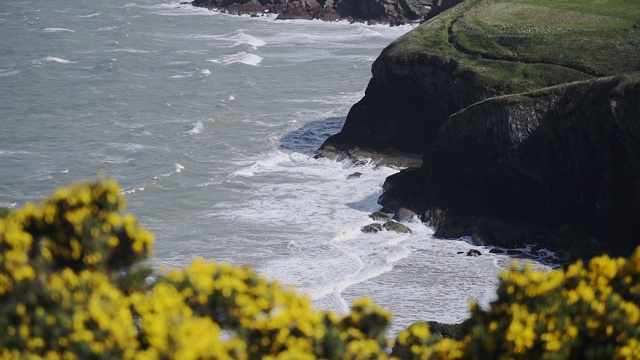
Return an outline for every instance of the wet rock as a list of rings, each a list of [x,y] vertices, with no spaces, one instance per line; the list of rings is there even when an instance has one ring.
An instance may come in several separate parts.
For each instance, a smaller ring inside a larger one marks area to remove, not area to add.
[[[470,249],[466,254],[466,256],[481,256],[482,254],[481,252],[475,249]]]
[[[494,248],[488,251],[491,253],[496,254],[504,254],[505,252],[505,250],[496,248]]]
[[[384,228],[389,231],[394,231],[398,233],[412,233],[412,230],[406,226],[397,222],[393,221],[388,221],[383,224]]]
[[[353,179],[360,178],[362,175],[363,174],[359,172],[355,172],[347,176],[347,179]]]
[[[370,218],[376,221],[383,221],[385,222],[391,220],[392,218],[389,214],[379,211],[377,211],[369,215]]]
[[[415,218],[419,217],[416,213],[404,207],[402,207],[396,211],[393,217],[393,220],[400,222],[409,222]]]
[[[373,224],[366,225],[361,228],[361,231],[365,233],[376,233],[382,231],[383,227],[382,224],[376,223],[371,223]]]

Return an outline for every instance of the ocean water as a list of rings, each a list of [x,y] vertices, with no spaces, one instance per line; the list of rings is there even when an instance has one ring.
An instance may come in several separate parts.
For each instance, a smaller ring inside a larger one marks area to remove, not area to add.
[[[158,237],[150,265],[162,269],[187,266],[194,258],[252,266],[256,271],[308,295],[316,308],[345,313],[354,299],[367,296],[394,313],[391,335],[417,320],[460,322],[467,316],[470,300],[486,305],[493,298],[499,269],[507,267],[513,259],[470,244],[466,239],[444,240],[432,237],[432,229],[418,221],[408,224],[413,234],[364,234],[358,229],[371,222],[367,215],[376,210],[383,180],[399,169],[312,158],[314,152],[326,137],[339,131],[350,107],[363,96],[373,62],[385,45],[412,28],[311,21],[277,21],[271,17],[229,16],[165,0],[52,1],[2,0],[0,8],[0,206],[15,207],[42,199],[58,187],[96,178],[99,172],[118,180],[127,196],[128,209]],[[471,258],[458,253],[478,248],[484,255]],[[552,265],[533,261],[543,271]],[[362,173],[360,178],[346,179],[355,171]]]

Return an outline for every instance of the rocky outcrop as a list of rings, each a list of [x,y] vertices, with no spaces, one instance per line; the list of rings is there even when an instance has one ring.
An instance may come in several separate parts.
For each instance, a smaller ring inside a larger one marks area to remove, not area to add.
[[[439,130],[432,148],[426,155],[423,168],[405,171],[387,180],[382,205],[401,204],[423,210],[424,218],[435,225],[441,236],[451,230],[455,235],[472,234],[479,242],[513,246],[517,243],[545,242],[587,255],[605,250],[623,254],[638,245],[640,210],[640,80],[627,77],[613,77],[558,86],[524,94],[496,97],[477,103],[451,115]]]
[[[394,231],[398,233],[412,233],[411,229],[406,226],[395,221],[391,220],[384,223],[383,226],[386,230],[390,231]]]
[[[317,19],[331,21],[344,19],[355,21],[388,23],[392,25],[398,25],[408,22],[420,21],[428,17],[431,12],[438,13],[462,1],[463,0],[193,0],[192,5],[235,14],[277,14],[277,19]]]
[[[364,97],[350,109],[344,126],[341,132],[328,138],[319,150],[318,155],[333,157],[341,153],[360,154],[373,151],[390,158],[401,158],[411,154],[425,154],[435,141],[437,132],[449,115],[458,110],[495,94],[485,90],[483,84],[479,83],[474,73],[460,67],[455,60],[445,61],[439,57],[425,55],[403,60],[387,54],[393,51],[395,43],[386,48],[374,63],[372,69],[373,76],[366,89]]]

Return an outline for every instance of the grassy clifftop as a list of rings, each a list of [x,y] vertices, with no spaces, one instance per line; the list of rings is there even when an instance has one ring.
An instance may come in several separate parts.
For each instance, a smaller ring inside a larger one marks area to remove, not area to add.
[[[455,61],[462,69],[473,70],[488,89],[501,93],[531,90],[560,83],[610,75],[640,71],[640,0],[598,0],[588,1],[566,0],[470,0],[429,21],[397,40],[387,51],[388,55],[400,59],[424,55],[439,57],[445,62]]]

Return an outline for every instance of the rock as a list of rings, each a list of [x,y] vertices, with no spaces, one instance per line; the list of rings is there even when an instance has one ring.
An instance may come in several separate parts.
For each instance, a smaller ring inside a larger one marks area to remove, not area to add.
[[[533,93],[492,99],[468,108],[453,115],[439,131],[438,139],[428,157],[428,168],[423,197],[441,207],[454,208],[460,214],[471,214],[541,224],[563,231],[573,229],[603,238],[616,248],[637,244],[636,235],[640,229],[640,188],[638,184],[640,173],[640,81],[622,78],[610,78],[573,84]]]
[[[394,231],[398,233],[412,233],[411,229],[404,225],[394,221],[388,221],[383,224],[384,228],[389,231]]]
[[[481,256],[482,254],[481,252],[475,249],[470,249],[466,254],[466,256]]]
[[[338,1],[328,0],[194,0],[191,5],[236,14],[255,14],[269,12],[277,15],[277,19],[319,19],[327,21],[334,21],[342,19],[350,19],[354,21],[373,23],[388,23],[392,25],[401,25],[406,23],[423,21],[430,11],[437,12],[461,2],[463,0],[440,0],[435,3],[431,0],[344,0]]]
[[[418,215],[414,212],[406,208],[402,207],[401,208],[397,210],[393,217],[393,220],[400,222],[409,222],[418,217]]]
[[[377,211],[369,215],[370,218],[376,221],[383,221],[385,222],[391,220],[392,218],[389,214],[379,211]]]
[[[382,228],[382,224],[376,223],[371,223],[373,224],[365,225],[365,226],[361,228],[361,231],[365,233],[376,233],[382,231],[383,227]]]
[[[496,248],[494,248],[488,251],[491,253],[496,254],[504,254],[505,252],[505,250]]]
[[[348,175],[347,179],[351,179],[360,178],[362,175],[363,174],[359,172],[355,172],[353,173],[349,175]]]

